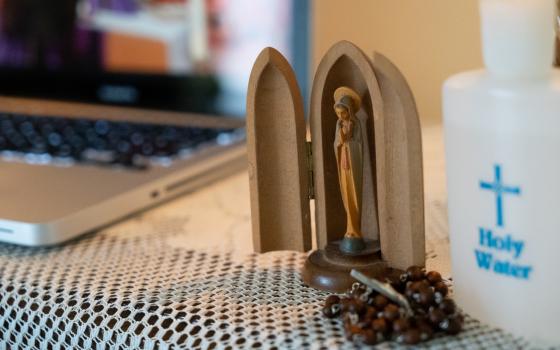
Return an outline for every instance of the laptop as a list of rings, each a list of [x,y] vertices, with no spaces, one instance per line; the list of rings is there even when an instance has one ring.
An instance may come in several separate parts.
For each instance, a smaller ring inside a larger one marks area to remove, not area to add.
[[[263,2],[248,0],[226,1],[200,0],[64,0],[53,3],[42,0],[2,0],[0,6],[0,241],[29,246],[54,245],[103,227],[139,211],[199,188],[211,182],[245,168],[244,121],[246,89],[252,63],[263,47],[274,46],[286,54],[296,68],[303,90],[307,88],[309,2],[298,0],[274,0]]]

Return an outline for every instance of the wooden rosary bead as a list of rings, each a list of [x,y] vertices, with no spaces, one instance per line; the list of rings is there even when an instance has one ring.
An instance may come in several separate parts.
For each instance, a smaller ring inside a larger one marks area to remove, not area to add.
[[[422,321],[417,324],[417,327],[420,332],[421,341],[426,341],[432,338],[434,334],[434,330],[432,326],[427,322],[426,321]]]
[[[366,307],[365,303],[360,300],[359,300],[354,299],[349,302],[347,312],[359,314],[359,315],[365,312]]]
[[[393,328],[392,326],[393,332],[394,332],[398,334],[404,333],[410,326],[410,322],[405,318],[399,318],[393,322]]]
[[[330,295],[325,301],[325,306],[330,306],[334,304],[338,304],[340,301],[340,297],[336,295]]]
[[[406,271],[409,280],[412,281],[419,281],[425,278],[425,274],[424,270],[420,267],[416,266],[410,266]]]
[[[388,320],[389,321],[393,321],[399,318],[400,316],[400,311],[398,306],[394,304],[388,304],[384,309],[383,314],[384,318]]]
[[[428,315],[429,320],[432,324],[436,326],[440,324],[446,317],[446,315],[444,311],[438,308],[430,308]]]
[[[406,289],[405,294],[408,298],[412,298],[413,294],[425,288],[429,288],[430,286],[428,282],[424,280],[420,281],[411,282],[407,285]]]
[[[342,298],[339,303],[340,307],[342,313],[348,312],[348,309],[351,302],[351,300],[347,298]]]
[[[458,319],[454,317],[449,317],[440,323],[440,328],[450,335],[455,335],[459,333],[461,331],[462,327],[462,322]]]
[[[415,328],[411,328],[402,334],[402,342],[409,345],[413,345],[418,344],[421,340],[421,334],[419,330]]]
[[[450,299],[445,299],[439,304],[439,308],[444,312],[449,315],[450,314],[454,314],[456,310],[456,305],[454,301]]]
[[[441,281],[442,281],[442,277],[440,273],[436,271],[431,271],[426,274],[426,278],[429,283],[433,285]]]
[[[365,331],[364,329],[360,335],[360,337],[363,343],[367,345],[376,345],[378,342],[378,337],[376,332],[371,329],[366,329]]]
[[[363,315],[363,318],[370,321],[376,318],[378,312],[376,308],[372,306],[366,306],[366,309]]]
[[[417,293],[413,294],[413,298],[415,302],[416,302],[422,306],[426,307],[431,305],[433,303],[434,299],[434,291],[429,287],[422,287]]]
[[[448,288],[445,282],[441,281],[434,284],[434,291],[440,293],[443,297],[447,296],[448,292]]]
[[[378,309],[384,309],[389,303],[389,299],[383,295],[379,294],[374,298],[373,305]]]
[[[371,324],[373,330],[377,332],[383,333],[387,333],[388,329],[389,331],[388,322],[383,318],[379,318],[374,320],[373,321]]]
[[[356,325],[348,324],[348,325],[346,328],[346,338],[349,340],[353,340],[354,336],[359,334],[363,331]]]
[[[357,324],[358,327],[363,330],[370,329],[371,327],[371,321],[369,320],[361,319]]]
[[[322,310],[323,315],[328,318],[335,318],[336,316],[330,306],[324,306]]]

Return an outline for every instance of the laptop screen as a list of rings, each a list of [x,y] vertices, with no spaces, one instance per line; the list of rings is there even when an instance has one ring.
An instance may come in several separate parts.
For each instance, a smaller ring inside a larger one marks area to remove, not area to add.
[[[309,1],[293,0],[40,0],[0,0],[0,94],[43,98],[235,116],[244,116],[247,84],[252,64],[262,48],[272,46],[284,53],[294,67],[304,93],[307,89],[309,47],[308,42]]]

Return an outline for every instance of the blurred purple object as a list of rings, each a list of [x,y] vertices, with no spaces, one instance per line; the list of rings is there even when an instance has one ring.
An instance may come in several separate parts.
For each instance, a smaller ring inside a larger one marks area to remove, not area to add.
[[[94,12],[99,9],[107,10],[111,10],[123,13],[134,13],[139,10],[140,6],[137,0],[89,0],[91,7]]]
[[[29,52],[26,48],[24,44],[16,40],[5,38],[0,32],[0,64],[12,67],[23,67],[27,66],[32,58]]]
[[[55,70],[74,65],[82,69],[92,69],[99,68],[102,63],[103,52],[102,51],[102,34],[78,27],[72,33],[68,33],[73,37],[69,53],[65,57],[63,47],[61,43],[52,43],[47,49],[44,54],[43,61],[39,62],[28,45],[19,40],[9,38],[0,32],[0,66],[15,68],[26,68],[42,66],[49,70]]]

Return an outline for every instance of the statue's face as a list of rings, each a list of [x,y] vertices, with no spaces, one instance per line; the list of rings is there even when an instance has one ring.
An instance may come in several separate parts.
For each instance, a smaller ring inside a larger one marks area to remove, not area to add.
[[[338,118],[344,120],[348,120],[350,119],[350,115],[347,109],[343,107],[335,107],[335,111]]]

